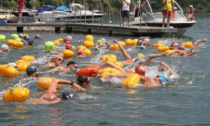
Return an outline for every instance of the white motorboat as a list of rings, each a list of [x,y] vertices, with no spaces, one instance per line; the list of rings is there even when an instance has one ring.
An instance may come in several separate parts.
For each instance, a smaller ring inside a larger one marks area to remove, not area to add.
[[[162,26],[163,15],[162,12],[157,12],[153,13],[150,3],[149,4],[148,0],[147,1],[147,5],[149,6],[150,12],[145,13],[144,12],[142,17],[141,20],[135,21],[131,21],[130,24],[133,25],[139,25],[156,26]],[[186,21],[186,16],[185,16],[183,11],[182,9],[176,1],[175,2],[175,3],[178,8],[178,10],[176,12],[176,17],[175,19],[170,21],[170,26],[172,26],[176,28],[183,28],[190,27],[197,22],[195,21]],[[167,24],[167,21],[166,22]]]

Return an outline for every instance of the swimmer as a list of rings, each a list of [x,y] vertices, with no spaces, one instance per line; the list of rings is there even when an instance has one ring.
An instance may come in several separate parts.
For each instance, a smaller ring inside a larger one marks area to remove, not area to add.
[[[193,48],[197,48],[199,43],[202,42],[206,42],[208,40],[206,39],[202,39],[195,41],[191,47]],[[173,44],[170,45],[170,49],[171,49],[175,50],[173,49],[178,49],[180,48],[176,48],[178,47],[177,44],[177,43],[181,45],[181,42],[179,41],[175,41],[171,43]]]
[[[35,77],[38,77],[39,76],[39,72],[36,66],[32,65],[31,65],[27,67],[26,72],[27,77],[33,77],[31,78]]]
[[[71,44],[66,44],[65,47],[65,49],[69,50],[73,50],[73,48]]]
[[[32,104],[52,104],[57,103],[62,101],[67,100],[72,98],[72,94],[70,93],[64,93],[62,94],[62,98],[58,98],[57,95],[57,88],[58,84],[68,84],[74,86],[76,90],[81,91],[85,91],[87,90],[83,88],[77,84],[72,81],[69,81],[61,79],[53,79],[50,85],[49,86],[47,93],[46,93],[39,98],[31,98],[26,100],[25,102],[28,102]]]
[[[69,61],[66,66],[66,67],[61,66],[57,66],[57,67],[49,71],[47,71],[47,73],[54,72],[68,72],[72,71],[77,70],[77,64],[73,61]]]
[[[77,58],[82,58],[86,57],[86,53],[82,50],[78,50],[78,54]]]
[[[174,49],[178,49],[178,45],[181,45],[181,42],[179,41],[173,41],[170,46],[169,49],[174,50]]]
[[[38,34],[36,34],[34,38],[35,39],[40,39],[40,35]]]
[[[18,35],[19,37],[19,38],[23,39],[23,34],[22,33]]]
[[[190,49],[190,50],[186,52],[184,50],[180,50],[176,49],[171,52],[165,55],[168,57],[169,57],[175,53],[176,53],[176,55],[187,57],[189,56],[193,56],[194,55],[196,51],[194,49]]]
[[[18,70],[17,64],[15,63],[8,63],[9,66],[13,66],[14,67]]]
[[[201,42],[206,42],[208,40],[206,39],[201,39],[196,41],[195,41],[193,45],[191,46],[194,48],[198,47],[198,44]]]
[[[29,40],[28,43],[28,47],[32,47],[34,42],[33,40]]]
[[[47,64],[42,67],[54,67],[61,66],[63,62],[63,57],[61,56],[56,56],[58,57],[54,58],[49,61],[48,62]]]
[[[157,75],[155,79],[152,78],[147,76],[141,76],[140,74],[141,79],[139,80],[144,82],[144,86],[147,87],[159,87],[163,86],[163,84],[167,83],[169,80],[169,78],[172,74],[172,70],[169,65],[164,62],[161,62],[160,65],[162,65],[168,69],[168,70],[167,74],[161,74]]]
[[[149,37],[140,37],[138,40],[137,45],[136,43],[136,47],[146,46],[144,47],[146,47],[150,45],[151,43]],[[143,41],[143,39],[144,39],[144,40]]]
[[[91,88],[98,88],[95,86],[91,85],[91,83],[89,77],[86,75],[80,75],[77,79],[77,84],[78,84],[83,88],[85,89],[90,87]],[[79,91],[79,89],[75,87],[74,87],[68,90],[72,91]]]
[[[9,46],[5,44],[2,44],[0,52],[6,52],[10,51],[9,48]]]

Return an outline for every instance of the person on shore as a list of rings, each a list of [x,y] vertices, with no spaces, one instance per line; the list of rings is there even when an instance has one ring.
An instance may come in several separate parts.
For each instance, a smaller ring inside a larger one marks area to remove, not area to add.
[[[62,97],[60,99],[57,95],[57,88],[58,84],[66,84],[71,85],[75,87],[75,90],[80,91],[88,91],[84,88],[83,88],[77,84],[72,81],[70,81],[62,79],[53,79],[47,91],[48,92],[44,94],[39,98],[31,98],[26,100],[25,102],[28,102],[32,104],[52,104],[67,100],[71,99],[73,98],[73,94],[69,92],[62,93]]]
[[[127,18],[128,26],[130,26],[130,8],[131,0],[122,0],[122,14],[123,22],[122,26],[125,26],[125,18]]]
[[[22,23],[22,9],[24,8],[24,4],[25,0],[18,0],[18,2],[17,6],[19,19],[18,23]]]
[[[173,21],[176,21],[176,13],[177,7],[173,7],[172,16],[171,14],[171,19],[169,20]]]
[[[27,67],[26,72],[27,77],[34,78],[34,77],[38,77],[39,76],[39,72],[36,66],[32,65],[31,65]]]
[[[10,51],[9,48],[9,46],[5,44],[3,44],[2,43],[0,52],[6,52]]]
[[[186,18],[188,18],[185,20],[189,21],[193,21],[194,19],[195,10],[194,9],[192,5],[190,5],[189,8]]]
[[[69,61],[66,66],[66,67],[61,66],[57,66],[57,67],[51,70],[46,72],[46,73],[55,72],[68,72],[72,71],[77,70],[77,64],[73,61]]]
[[[165,20],[167,17],[167,28],[169,28],[170,24],[170,19],[172,12],[172,4],[174,4],[174,1],[172,0],[163,0],[163,6],[164,4],[163,13],[163,21],[162,28],[166,27],[165,26]]]
[[[137,4],[134,8],[131,13],[134,13],[135,11],[135,16],[134,14],[135,19],[133,20],[138,21],[140,21],[143,10],[143,8],[145,5],[146,4],[146,0],[144,0],[143,4],[140,5],[140,2],[141,1],[137,1]],[[140,10],[139,7],[139,5],[140,6]]]
[[[45,65],[42,67],[54,67],[61,66],[63,62],[63,57],[61,56],[57,56],[57,57],[52,59]]]

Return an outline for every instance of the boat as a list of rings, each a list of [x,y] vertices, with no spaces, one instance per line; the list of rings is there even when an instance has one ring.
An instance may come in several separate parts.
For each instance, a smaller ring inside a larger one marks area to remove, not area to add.
[[[54,6],[48,5],[43,5],[36,13],[34,16],[35,19],[39,19],[43,21],[46,20],[53,20],[57,18],[57,17],[69,15],[71,12],[72,11],[68,8],[64,6],[58,6],[56,9]]]
[[[30,10],[32,9],[25,9],[25,8],[21,11],[23,17],[24,16],[33,16],[35,13],[36,12],[38,11],[34,9]],[[18,16],[18,11],[13,11],[12,14],[15,14],[13,15]]]
[[[76,21],[74,20],[83,21],[98,21],[102,18],[103,14],[98,10],[89,10],[82,5],[78,3],[73,3],[69,4],[71,11],[72,12],[67,15],[64,15],[55,17],[55,19],[60,20],[60,19],[65,20]]]
[[[0,23],[17,23],[17,17],[13,14],[9,14],[3,13],[1,14],[0,15]]]
[[[162,26],[163,15],[162,12],[155,12],[154,14],[150,4],[148,0],[146,0],[147,2],[147,4],[150,10],[150,12],[145,13],[141,14],[144,15],[140,18],[139,19],[141,20],[135,21],[131,21],[130,24],[133,25],[139,25],[137,26],[141,25],[154,26]],[[194,21],[186,21],[186,16],[185,16],[183,11],[182,9],[176,1],[175,2],[175,3],[178,8],[176,12],[176,18],[175,20],[171,20],[170,22],[170,26],[172,26],[176,28],[185,28],[190,27],[196,23],[195,19]],[[166,22],[167,24],[167,20],[166,18]]]

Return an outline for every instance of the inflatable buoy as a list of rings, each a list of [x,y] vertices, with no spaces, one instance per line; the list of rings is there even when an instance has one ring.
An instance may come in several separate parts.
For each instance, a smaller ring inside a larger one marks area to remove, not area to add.
[[[86,75],[91,76],[91,73],[95,73],[99,71],[100,69],[100,67],[98,66],[89,66],[91,67],[84,68],[78,71],[76,75],[78,76],[82,75]]]
[[[116,60],[113,58],[103,58],[101,62],[103,63],[109,61],[107,62],[112,62],[113,63],[117,61],[118,60]]]
[[[19,60],[15,62],[17,64],[18,70],[19,71],[26,71],[27,67],[31,65],[31,63],[29,61],[25,60]]]
[[[111,44],[109,48],[112,50],[119,50],[119,46],[116,44],[112,44],[112,46]]]
[[[63,38],[58,38],[59,42],[63,42]]]
[[[19,38],[19,35],[17,34],[13,34],[9,37],[14,40],[17,38]]]
[[[118,70],[114,68],[104,68],[100,73],[100,78],[102,78],[108,75],[113,74],[121,74],[121,71]]]
[[[51,50],[55,50],[55,46],[56,47],[54,43],[51,41],[47,41],[44,45],[45,50],[48,54]]]
[[[157,48],[162,46],[166,46],[165,45],[161,43],[158,43],[154,46]]]
[[[82,46],[77,46],[77,48],[75,49],[79,50],[83,50],[88,49],[86,47],[81,45]]]
[[[19,42],[21,41],[21,38],[16,38],[15,40]]]
[[[7,41],[7,45],[12,46],[15,41],[16,40],[10,39],[8,40]]]
[[[6,36],[4,35],[0,35],[0,41],[5,41],[6,40]]]
[[[126,39],[125,44],[131,46],[135,45],[135,44],[132,39]]]
[[[24,46],[24,43],[20,41],[14,41],[14,43],[12,45],[13,47],[20,48]]]
[[[26,55],[22,57],[21,56],[21,60],[26,60],[30,62],[31,61],[35,60],[35,57],[30,55]]]
[[[162,43],[162,41],[160,40],[156,43]]]
[[[52,80],[54,79],[50,77],[42,77],[44,78],[40,78],[37,82],[38,86],[42,87],[40,88],[48,89],[50,84],[51,84]],[[58,84],[57,88],[59,88],[63,85],[60,84]]]
[[[135,57],[138,58],[144,58],[144,55],[141,53],[140,53]]]
[[[85,37],[85,41],[89,41],[93,42],[94,41],[94,37],[91,35],[86,35]]]
[[[138,39],[133,39],[132,42],[132,44],[136,45],[138,41]]]
[[[85,40],[83,43],[84,46],[88,48],[90,48],[94,47],[94,42]]]
[[[122,62],[114,61],[113,63],[116,65],[121,67],[122,69],[123,67],[123,63]]]
[[[102,40],[98,40],[97,43],[97,45],[99,45],[103,44],[103,41]]]
[[[74,52],[70,50],[65,50],[62,52],[65,58],[69,58],[73,56],[74,56]]]
[[[105,54],[107,55],[103,55],[101,58],[102,62],[103,60],[104,59],[108,59],[106,58],[115,59],[113,60],[117,61],[117,56],[113,54]]]
[[[159,52],[164,52],[170,49],[169,48],[168,46],[160,46],[162,47],[158,47],[157,50]]]
[[[58,40],[54,40],[54,44],[57,45],[61,44],[60,43],[60,41]]]
[[[19,102],[23,101],[28,98],[30,92],[29,89],[28,89],[24,87],[17,87],[10,89],[6,91],[3,95],[3,100],[6,101],[18,101]]]
[[[124,47],[126,45],[125,42],[121,41],[118,42]]]
[[[3,66],[6,68],[2,68],[5,70],[1,72],[3,73],[2,74],[8,77],[16,77],[18,75],[18,71],[15,67],[8,65]]]
[[[186,47],[187,48],[193,47],[191,46],[193,45],[192,42],[185,42],[181,44],[183,45],[182,46]]]
[[[124,80],[122,83],[122,86],[125,87],[132,87],[133,86],[140,81],[140,76],[139,75],[135,73],[136,74],[132,74],[130,75],[126,78]]]
[[[86,55],[92,55],[92,53],[89,49],[85,49],[82,51],[84,51]]]
[[[165,54],[171,53],[173,50],[168,50],[164,52],[166,53]]]

